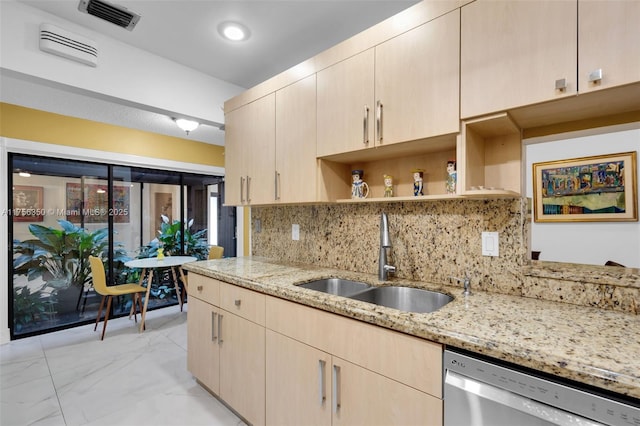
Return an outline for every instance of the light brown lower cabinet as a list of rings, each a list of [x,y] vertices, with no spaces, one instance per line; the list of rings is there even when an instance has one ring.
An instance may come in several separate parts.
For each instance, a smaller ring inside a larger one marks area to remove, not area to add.
[[[317,349],[267,329],[267,425],[274,425],[406,425],[442,425],[442,401],[430,395]]]
[[[196,379],[253,425],[265,425],[265,345],[264,310],[264,295],[229,284],[195,274],[189,274],[189,298],[187,332],[187,367]]]
[[[197,380],[253,425],[442,425],[443,417],[442,389],[442,346],[422,339],[246,289],[210,278],[191,273],[189,277],[188,340],[187,367]]]
[[[267,348],[266,352],[267,424],[282,425],[442,425],[443,420],[442,385],[442,346],[435,343],[295,303],[267,296],[266,305]]]

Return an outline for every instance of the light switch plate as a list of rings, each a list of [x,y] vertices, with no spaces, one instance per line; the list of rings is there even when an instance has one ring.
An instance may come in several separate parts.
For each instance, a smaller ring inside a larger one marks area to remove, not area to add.
[[[482,256],[499,256],[499,232],[482,232]]]
[[[297,241],[300,239],[300,228],[299,224],[292,224],[292,240]]]

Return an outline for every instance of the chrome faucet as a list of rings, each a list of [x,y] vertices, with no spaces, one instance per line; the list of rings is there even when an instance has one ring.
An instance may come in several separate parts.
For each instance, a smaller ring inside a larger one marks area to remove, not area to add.
[[[395,273],[396,269],[395,266],[389,265],[387,263],[387,250],[392,248],[391,242],[389,234],[388,223],[388,219],[386,213],[381,213],[380,232],[380,243],[379,262],[378,260],[379,268],[379,281],[387,281],[389,273]]]
[[[466,273],[464,279],[459,278],[451,276],[449,278],[450,282],[453,282],[454,280],[458,282],[463,283],[464,288],[463,295],[467,296],[472,294],[471,293],[471,284],[470,279]]]

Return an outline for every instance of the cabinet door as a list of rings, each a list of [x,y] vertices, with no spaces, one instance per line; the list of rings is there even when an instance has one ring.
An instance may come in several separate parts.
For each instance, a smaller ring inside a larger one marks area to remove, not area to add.
[[[303,425],[331,425],[331,356],[326,353],[275,332],[266,330],[266,364],[267,368],[266,379],[266,417],[268,425],[289,425],[294,426]]]
[[[579,91],[586,92],[640,81],[640,1],[614,0],[612,1],[579,1],[578,16],[579,20],[578,27],[579,64],[578,69]],[[597,70],[602,70],[602,80],[590,81],[590,75]]]
[[[248,161],[245,157],[245,147],[243,144],[246,139],[248,115],[248,110],[243,107],[225,114],[225,183],[225,198],[224,203],[229,206],[246,204],[246,185],[245,181],[247,172],[247,165]]]
[[[220,361],[217,337],[217,312],[213,306],[195,297],[190,297],[189,302],[189,312],[187,326],[187,368],[193,376],[214,393],[219,394],[220,390],[219,385],[219,370]]]
[[[316,76],[312,75],[276,92],[276,153],[275,200],[281,202],[298,202],[317,201],[316,175],[317,171],[316,148]]]
[[[224,310],[220,310],[221,332],[218,337],[220,345],[220,397],[253,425],[265,425],[265,329],[261,326],[230,313]]]
[[[347,59],[317,73],[317,153],[319,157],[358,150],[374,146],[374,49],[369,49],[357,55]]]
[[[333,408],[333,425],[442,425],[443,419],[443,411],[442,400],[338,358],[334,356],[332,366]]]
[[[381,103],[381,110],[376,104],[375,117],[381,116],[381,125],[377,126],[376,142],[384,145],[459,132],[459,43],[460,35],[459,10],[456,10],[383,43],[375,48],[375,93],[376,103]]]
[[[461,114],[463,118],[471,117],[559,98],[577,93],[576,75],[577,53],[577,1],[554,0],[512,1],[479,0],[461,8]],[[562,91],[556,89],[556,80],[566,81],[566,89]]]
[[[265,204],[274,202],[275,144],[275,94],[270,94],[226,114],[225,133],[225,168],[226,180],[229,184],[225,201],[226,205],[255,204]]]

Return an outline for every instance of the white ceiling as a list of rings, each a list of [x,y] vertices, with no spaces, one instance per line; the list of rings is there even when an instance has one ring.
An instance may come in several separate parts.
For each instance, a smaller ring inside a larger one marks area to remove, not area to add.
[[[239,86],[249,88],[295,65],[420,1],[418,0],[158,0],[117,0],[112,2],[141,15],[141,19],[132,32],[78,11],[79,0],[16,0],[21,3],[40,9],[118,40]],[[132,115],[120,109],[131,107],[112,104],[104,100],[95,100],[96,104],[91,108],[92,99],[79,99],[83,95],[70,93],[67,100],[56,99],[56,105],[68,105],[60,113],[176,136],[185,137],[184,133],[176,135],[175,124],[151,112],[139,111]],[[251,37],[246,42],[230,42],[222,39],[217,32],[218,24],[228,20],[241,22],[251,30]],[[25,89],[36,90],[35,83],[2,75],[3,101],[9,102],[6,84],[11,81],[16,97],[25,98]],[[223,145],[223,133],[217,130],[204,132],[199,129],[190,134],[188,138]],[[25,100],[21,105],[49,110],[41,105],[52,97],[38,94],[37,99]],[[57,88],[44,88],[45,91],[58,90],[57,97],[65,97],[65,91]]]

